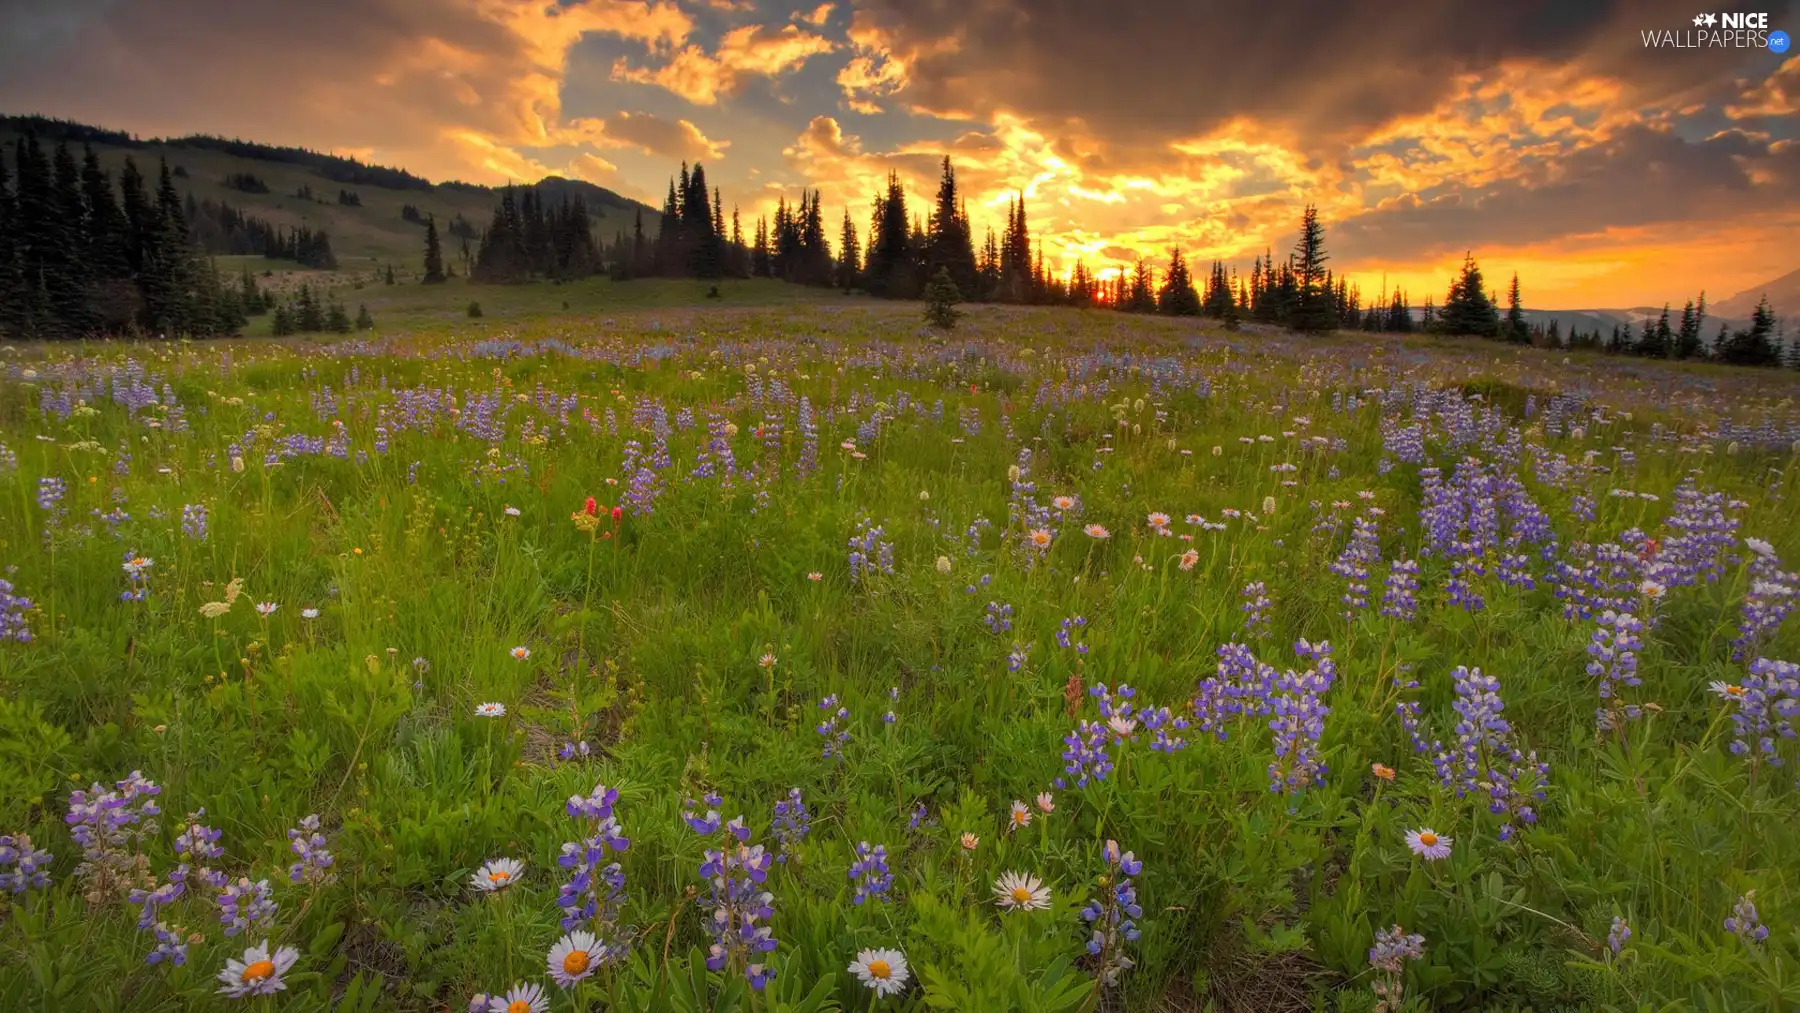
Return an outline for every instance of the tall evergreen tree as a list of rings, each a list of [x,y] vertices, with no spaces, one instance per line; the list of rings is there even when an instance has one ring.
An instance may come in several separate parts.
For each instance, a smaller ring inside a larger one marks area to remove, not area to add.
[[[866,285],[871,294],[888,298],[910,298],[919,292],[911,251],[911,238],[904,190],[896,173],[890,171],[885,192],[875,206],[867,256]]]
[[[1324,248],[1324,230],[1315,206],[1309,204],[1304,208],[1300,234],[1296,242],[1292,265],[1294,295],[1289,324],[1296,330],[1313,333],[1332,330],[1340,323],[1325,265],[1329,258]]]
[[[1194,287],[1180,247],[1172,247],[1170,255],[1170,265],[1157,296],[1157,311],[1165,315],[1186,316],[1199,315],[1201,308],[1200,299]]]
[[[1124,308],[1133,313],[1154,313],[1157,307],[1153,272],[1146,260],[1140,258],[1136,262]]]
[[[1659,319],[1655,324],[1646,321],[1642,340],[1634,351],[1640,355],[1651,358],[1667,358],[1674,344],[1674,335],[1670,325],[1670,306],[1665,304]]]
[[[131,272],[128,254],[128,226],[114,193],[110,177],[103,171],[92,148],[85,147],[81,173],[83,198],[87,211],[86,255],[96,276],[105,279],[128,279]]]
[[[24,306],[18,258],[17,213],[4,151],[0,149],[0,338],[23,337],[23,316]]]
[[[1753,313],[1750,327],[1732,332],[1715,351],[1715,357],[1725,363],[1750,366],[1771,366],[1779,364],[1780,354],[1773,340],[1776,320],[1765,295]]]
[[[860,273],[860,246],[857,231],[847,206],[844,211],[840,239],[840,248],[836,274],[836,285],[847,293],[857,287]]]
[[[1501,331],[1508,342],[1519,344],[1530,344],[1530,335],[1526,328],[1523,316],[1518,275],[1516,270],[1512,276],[1508,294],[1508,311]],[[1666,329],[1666,307],[1665,309],[1665,331]]]
[[[440,237],[435,224],[435,215],[428,217],[425,241],[423,284],[440,284],[446,281],[443,265]]]
[[[959,293],[970,293],[976,291],[977,269],[974,248],[958,193],[955,172],[948,155],[943,157],[940,183],[928,225],[924,267],[930,277],[940,269],[947,270]]]
[[[1445,301],[1437,317],[1436,330],[1447,335],[1464,335],[1493,338],[1499,335],[1499,318],[1496,310],[1489,298],[1479,266],[1470,254],[1466,254],[1460,273],[1453,281]]]

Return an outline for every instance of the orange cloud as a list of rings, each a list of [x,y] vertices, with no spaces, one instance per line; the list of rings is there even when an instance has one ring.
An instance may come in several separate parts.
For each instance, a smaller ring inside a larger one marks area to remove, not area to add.
[[[639,148],[647,153],[672,159],[696,160],[721,158],[730,141],[712,141],[694,124],[686,120],[669,120],[652,114],[624,112],[603,121],[602,138],[607,144],[621,144]]]
[[[1725,112],[1734,120],[1762,117],[1782,117],[1800,115],[1800,55],[1785,61],[1777,71],[1755,85],[1745,85],[1738,102],[1725,105]]]
[[[699,106],[717,105],[720,98],[734,94],[750,76],[775,77],[801,66],[808,58],[837,48],[830,40],[790,24],[777,29],[761,25],[746,25],[727,31],[712,55],[695,45],[685,46],[660,67],[633,67],[625,57],[614,62],[612,79],[659,86]]]

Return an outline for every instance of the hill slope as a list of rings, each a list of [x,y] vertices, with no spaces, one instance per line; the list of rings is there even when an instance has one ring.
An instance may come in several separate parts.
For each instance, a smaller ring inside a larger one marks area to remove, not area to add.
[[[1754,311],[1759,301],[1766,295],[1773,310],[1779,316],[1800,314],[1800,270],[1796,270],[1777,278],[1745,290],[1718,304],[1719,311],[1726,315],[1748,318]]]
[[[176,188],[198,200],[222,201],[281,227],[303,226],[328,232],[338,261],[344,270],[368,269],[383,264],[416,269],[423,256],[424,226],[401,218],[402,207],[411,203],[424,215],[437,217],[441,231],[459,215],[479,229],[485,228],[501,191],[496,188],[457,182],[435,184],[406,172],[310,151],[204,137],[140,140],[118,131],[33,117],[0,116],[0,142],[9,145],[28,126],[47,145],[66,138],[73,148],[91,142],[102,166],[117,179],[127,156],[133,157],[154,187],[158,159],[167,159],[172,170],[179,168]],[[618,230],[630,231],[640,208],[651,222],[661,212],[591,183],[551,176],[537,184],[550,200],[580,195],[586,202],[597,241],[610,242]],[[226,186],[226,178],[235,174],[251,174],[269,186],[269,193],[248,193]],[[444,235],[446,259],[454,263],[460,240]],[[339,205],[339,190],[354,191],[362,206]],[[314,200],[297,197],[302,187],[310,187]]]

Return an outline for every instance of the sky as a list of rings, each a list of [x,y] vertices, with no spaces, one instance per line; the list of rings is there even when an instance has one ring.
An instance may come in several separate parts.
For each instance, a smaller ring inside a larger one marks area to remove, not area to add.
[[[1319,206],[1334,267],[1371,296],[1388,284],[1440,299],[1467,250],[1499,289],[1516,270],[1529,308],[1611,308],[1679,302],[1703,288],[1714,302],[1800,267],[1800,59],[1705,26],[1706,14],[1763,13],[1769,31],[1800,33],[1800,0],[1764,0],[1725,9],[1714,0],[1237,0],[842,0],[794,5],[752,0],[0,0],[0,112],[49,114],[150,136],[207,133],[342,153],[442,180],[525,183],[552,173],[591,181],[658,206],[680,161],[700,162],[746,225],[807,186],[820,189],[833,239],[845,208],[866,232],[870,196],[894,170],[922,215],[935,191],[941,157],[951,155],[978,234],[1004,226],[1009,198],[1022,193],[1048,266],[1066,274],[1079,259],[1101,271],[1180,246],[1191,261],[1225,260],[1244,269],[1265,248],[1286,254],[1305,203]]]

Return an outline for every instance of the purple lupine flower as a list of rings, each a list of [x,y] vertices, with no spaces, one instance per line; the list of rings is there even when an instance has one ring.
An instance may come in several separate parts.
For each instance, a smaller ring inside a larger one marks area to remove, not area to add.
[[[56,512],[66,492],[66,483],[59,477],[42,477],[38,480],[37,489],[37,504],[41,510],[48,512]]]
[[[87,790],[74,790],[71,794],[65,821],[71,828],[71,835],[83,851],[83,860],[74,873],[77,877],[91,882],[96,893],[108,893],[134,878],[131,873],[141,865],[136,850],[141,841],[155,832],[154,818],[162,812],[154,800],[162,789],[135,769],[109,792],[96,782]]]
[[[889,870],[885,846],[879,845],[871,846],[866,841],[858,843],[855,850],[856,859],[848,869],[848,878],[856,885],[852,903],[859,906],[871,898],[886,901],[890,899],[887,895],[892,885],[892,876]]]
[[[1742,895],[1735,904],[1731,915],[1724,920],[1724,927],[1726,931],[1738,936],[1748,946],[1753,946],[1764,942],[1770,933],[1761,921],[1753,900],[1755,891],[1751,890]]]
[[[1369,950],[1369,962],[1375,969],[1398,974],[1406,961],[1423,959],[1425,938],[1419,934],[1408,934],[1397,924],[1393,928],[1377,931],[1375,945]]]
[[[591,754],[591,748],[585,740],[567,741],[560,747],[558,755],[559,759],[564,762],[576,762],[588,759]]]
[[[0,891],[21,894],[29,890],[48,888],[51,881],[48,870],[53,861],[53,856],[48,850],[35,848],[28,834],[0,836]]]
[[[224,936],[233,937],[261,922],[272,920],[279,905],[273,900],[270,884],[266,879],[253,883],[247,878],[241,878],[227,884],[220,893],[217,901],[220,912],[219,921],[225,925]]]
[[[735,962],[741,962],[747,981],[754,990],[761,991],[775,972],[762,962],[762,956],[775,950],[778,944],[769,927],[773,915],[772,894],[763,887],[774,859],[762,845],[750,845],[746,837],[725,841],[720,849],[705,851],[699,872],[708,889],[696,901],[704,913],[703,926],[711,941],[705,961],[708,970],[718,971]]]
[[[1074,731],[1064,738],[1065,748],[1061,756],[1065,763],[1065,776],[1056,777],[1055,784],[1058,789],[1068,788],[1071,783],[1077,788],[1086,787],[1091,780],[1106,780],[1114,766],[1107,752],[1108,732],[1106,724],[1081,719]]]
[[[1752,579],[1749,592],[1744,599],[1738,634],[1731,642],[1733,659],[1740,660],[1754,653],[1794,609],[1796,602],[1796,588],[1787,575],[1781,575],[1782,579]]]
[[[567,933],[585,925],[596,938],[593,962],[604,966],[625,957],[630,943],[619,930],[619,913],[626,899],[623,867],[616,861],[608,862],[609,854],[628,851],[630,844],[613,812],[618,792],[598,783],[588,796],[571,796],[565,808],[572,819],[590,822],[593,829],[580,842],[563,842],[556,864],[572,873],[569,880],[560,886],[557,903],[562,912],[561,927]],[[717,827],[717,811],[710,813],[712,827]],[[717,804],[717,795],[708,795],[709,803]],[[690,814],[683,815],[699,831]]]
[[[1065,649],[1073,648],[1078,654],[1083,655],[1087,654],[1088,649],[1084,640],[1072,640],[1072,637],[1078,635],[1078,631],[1085,628],[1087,621],[1084,616],[1076,615],[1062,619],[1056,637],[1059,646]]]
[[[11,640],[23,643],[31,642],[33,638],[27,623],[26,614],[35,606],[31,599],[16,595],[14,585],[4,578],[0,578],[0,642]]]
[[[1175,714],[1166,706],[1154,708],[1145,708],[1140,713],[1143,730],[1153,733],[1150,749],[1155,752],[1172,753],[1185,749],[1188,744],[1186,739],[1177,734],[1190,726],[1186,718]]]
[[[1412,559],[1401,559],[1392,563],[1385,585],[1380,614],[1385,617],[1409,622],[1417,615],[1417,599],[1419,563]]]
[[[335,861],[327,846],[327,839],[320,829],[321,821],[317,814],[311,814],[301,819],[296,827],[287,831],[291,852],[299,858],[289,869],[290,882],[297,884],[324,885],[336,878],[330,871]]]
[[[1632,936],[1632,932],[1629,925],[1624,917],[1615,915],[1612,920],[1607,940],[1609,948],[1614,955],[1619,955]]]
[[[822,757],[826,759],[838,759],[841,763],[844,758],[844,748],[850,739],[848,728],[848,709],[839,704],[838,698],[834,693],[819,701],[819,709],[826,712],[828,716],[814,729],[823,741]]]
[[[1599,680],[1599,696],[1603,704],[1596,712],[1597,729],[1602,733],[1623,731],[1625,723],[1640,717],[1643,709],[1634,703],[1623,703],[1620,697],[1620,689],[1639,686],[1637,651],[1642,646],[1641,633],[1645,625],[1631,614],[1607,610],[1598,617],[1598,625],[1587,648],[1590,659],[1586,670],[1589,675]]]
[[[778,846],[777,862],[785,864],[792,849],[809,835],[812,816],[804,802],[800,788],[791,788],[786,798],[775,803],[772,831]]]
[[[1011,631],[1013,610],[1011,605],[990,601],[986,606],[983,624],[993,633],[997,634]]]
[[[205,541],[208,535],[208,508],[203,504],[187,504],[182,507],[181,528],[185,536],[192,541]]]
[[[1007,663],[1008,671],[1015,673],[1021,670],[1027,661],[1032,644],[1022,644],[1015,642],[1012,646],[1007,657]]]
[[[1110,868],[1099,884],[1099,894],[1081,909],[1080,916],[1092,929],[1087,945],[1088,953],[1097,958],[1097,971],[1103,985],[1115,984],[1120,974],[1134,966],[1135,962],[1125,953],[1125,944],[1138,940],[1139,932],[1136,920],[1143,916],[1132,879],[1142,871],[1142,863],[1129,851],[1121,852],[1118,842],[1108,839],[1102,853]]]
[[[1778,739],[1794,738],[1793,718],[1800,715],[1800,664],[1758,657],[1751,665],[1741,685],[1735,686],[1715,681],[1710,689],[1735,706],[1731,716],[1736,733],[1729,749],[1736,755],[1750,757],[1754,763],[1766,760],[1772,766],[1780,766],[1783,762],[1778,750]]]
[[[685,800],[682,816],[685,823],[695,832],[706,837],[720,828],[722,820],[718,807],[724,803],[719,795],[709,792],[704,795],[703,802],[708,808],[703,815],[697,815],[697,803],[691,799]]]
[[[1269,635],[1269,610],[1271,606],[1270,600],[1266,595],[1266,588],[1263,581],[1254,581],[1247,584],[1242,591],[1243,603],[1241,609],[1245,614],[1245,634],[1258,639]]]
[[[863,584],[874,574],[894,574],[894,548],[892,542],[886,541],[884,526],[874,525],[868,518],[859,518],[856,524],[856,530],[849,540],[848,562],[852,584]]]
[[[1350,540],[1337,558],[1328,566],[1331,572],[1347,581],[1347,587],[1341,598],[1345,611],[1341,614],[1347,619],[1353,619],[1356,613],[1368,607],[1368,584],[1370,567],[1379,562],[1381,555],[1378,530],[1378,510],[1372,509],[1354,520]]]
[[[1295,644],[1296,653],[1315,664],[1304,672],[1289,670],[1279,677],[1271,702],[1273,715],[1268,725],[1274,734],[1275,758],[1269,765],[1270,790],[1295,794],[1324,778],[1327,768],[1318,750],[1324,719],[1331,711],[1322,701],[1335,679],[1336,671],[1328,641],[1313,645],[1302,639]]]

